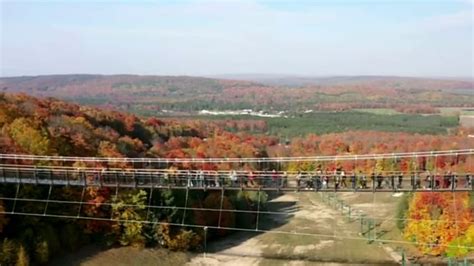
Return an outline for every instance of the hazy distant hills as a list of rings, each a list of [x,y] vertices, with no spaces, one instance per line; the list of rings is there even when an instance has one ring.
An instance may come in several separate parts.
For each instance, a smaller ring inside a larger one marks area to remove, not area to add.
[[[466,77],[454,78],[427,78],[411,77],[389,76],[324,76],[318,77],[290,75],[268,74],[227,74],[223,75],[210,76],[211,78],[252,81],[269,85],[288,86],[328,85],[356,85],[365,84],[389,86],[404,88],[417,86],[421,89],[436,89],[438,86],[453,89],[460,89],[473,88],[474,80],[471,78]]]
[[[94,105],[106,105],[137,112],[155,112],[160,110],[195,111],[204,109],[213,110],[231,110],[240,109],[300,111],[305,110],[343,110],[355,108],[393,108],[401,106],[414,106],[418,105],[435,107],[444,106],[474,106],[474,92],[472,80],[439,79],[373,76],[300,77],[273,75],[233,75],[210,78],[183,76],[98,75],[73,74],[75,75],[57,75],[14,77],[0,78],[0,90],[7,92],[24,92],[36,96],[61,98]]]

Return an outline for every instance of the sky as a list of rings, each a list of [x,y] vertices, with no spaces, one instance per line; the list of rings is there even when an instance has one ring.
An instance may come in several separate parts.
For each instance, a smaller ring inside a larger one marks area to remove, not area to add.
[[[280,74],[310,76],[353,75],[385,75],[439,77],[472,77],[474,61],[473,48],[473,14],[474,0],[311,0],[239,1],[235,0],[207,1],[184,0],[166,1],[102,1],[96,2],[71,0],[67,1],[0,1],[0,76],[9,76],[84,73],[99,74],[182,75],[203,76],[229,74]]]

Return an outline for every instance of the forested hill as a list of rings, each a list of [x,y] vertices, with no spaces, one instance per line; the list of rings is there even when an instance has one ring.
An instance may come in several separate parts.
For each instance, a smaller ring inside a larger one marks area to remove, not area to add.
[[[0,89],[5,92],[24,92],[37,96],[51,96],[75,101],[80,103],[114,107],[123,110],[141,113],[154,113],[165,110],[190,112],[204,109],[211,110],[233,110],[246,109],[276,111],[335,110],[344,110],[356,108],[388,108],[411,109],[418,106],[428,112],[435,112],[429,108],[445,106],[454,106],[473,107],[474,97],[472,92],[473,82],[458,80],[442,80],[415,78],[374,77],[368,78],[334,78],[321,81],[305,80],[303,86],[264,84],[256,82],[181,76],[96,75],[52,75],[50,76],[20,77],[0,78]]]
[[[266,122],[253,120],[219,121],[182,120],[149,118],[145,119],[136,115],[67,103],[59,100],[37,98],[23,94],[0,93],[0,153],[22,153],[42,155],[59,155],[125,157],[215,157],[295,156],[320,154],[329,155],[340,153],[375,153],[438,149],[450,149],[470,147],[474,146],[474,139],[465,137],[470,133],[462,129],[445,136],[423,135],[395,132],[358,131],[329,134],[318,136],[310,134],[302,138],[293,139],[288,147],[280,144],[278,138],[267,135],[254,135],[245,133],[257,128],[265,132]]]
[[[117,157],[204,157],[210,156],[219,157],[250,157],[258,155],[264,156],[266,148],[276,144],[275,138],[268,137],[261,139],[244,134],[233,134],[221,129],[221,124],[195,121],[178,121],[169,120],[165,121],[154,118],[142,119],[134,115],[72,104],[53,99],[36,98],[22,94],[10,94],[0,93],[0,153],[22,153],[44,155],[63,155]],[[255,121],[239,123],[239,128],[246,127],[245,123],[253,125]],[[220,142],[228,144],[220,148]]]

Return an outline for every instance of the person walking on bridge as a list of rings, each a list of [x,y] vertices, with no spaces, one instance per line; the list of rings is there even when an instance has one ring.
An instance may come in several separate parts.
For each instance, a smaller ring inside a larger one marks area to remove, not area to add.
[[[384,178],[383,177],[380,173],[376,175],[377,185],[377,189],[381,189],[382,187],[382,183]]]
[[[347,176],[346,176],[344,171],[342,169],[340,173],[341,179],[341,187],[343,188],[347,188],[347,184],[346,182]]]
[[[186,174],[187,182],[187,187],[193,187],[192,178],[192,174],[190,170],[187,170]]]
[[[472,175],[468,174],[467,174],[465,180],[465,188],[469,188],[471,187],[472,189]]]
[[[205,181],[205,176],[203,170],[199,170],[198,174],[197,175],[198,184],[196,185],[199,187],[204,187]]]
[[[353,190],[357,190],[357,181],[355,172],[351,175],[350,179],[351,177],[351,187]]]
[[[283,173],[281,177],[281,187],[287,187],[288,183],[288,175],[286,171],[284,172]]]
[[[237,172],[234,170],[233,170],[229,172],[229,177],[231,186],[233,187],[237,187],[238,183],[237,185],[238,176],[237,178]]]
[[[300,187],[302,178],[302,174],[301,171],[298,171],[295,178],[296,178],[297,186],[298,190]]]

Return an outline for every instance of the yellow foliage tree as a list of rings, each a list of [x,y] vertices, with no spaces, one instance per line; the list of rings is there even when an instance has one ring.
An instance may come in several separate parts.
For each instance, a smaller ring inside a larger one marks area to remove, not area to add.
[[[19,249],[18,250],[17,257],[16,266],[27,266],[30,264],[29,259],[29,257],[23,245],[20,245]]]
[[[24,118],[18,118],[11,123],[8,128],[8,132],[11,137],[20,147],[24,149],[27,153],[39,155],[44,155],[48,154],[49,150],[50,143],[48,138],[46,134],[40,130],[36,129],[34,123],[30,119]]]

